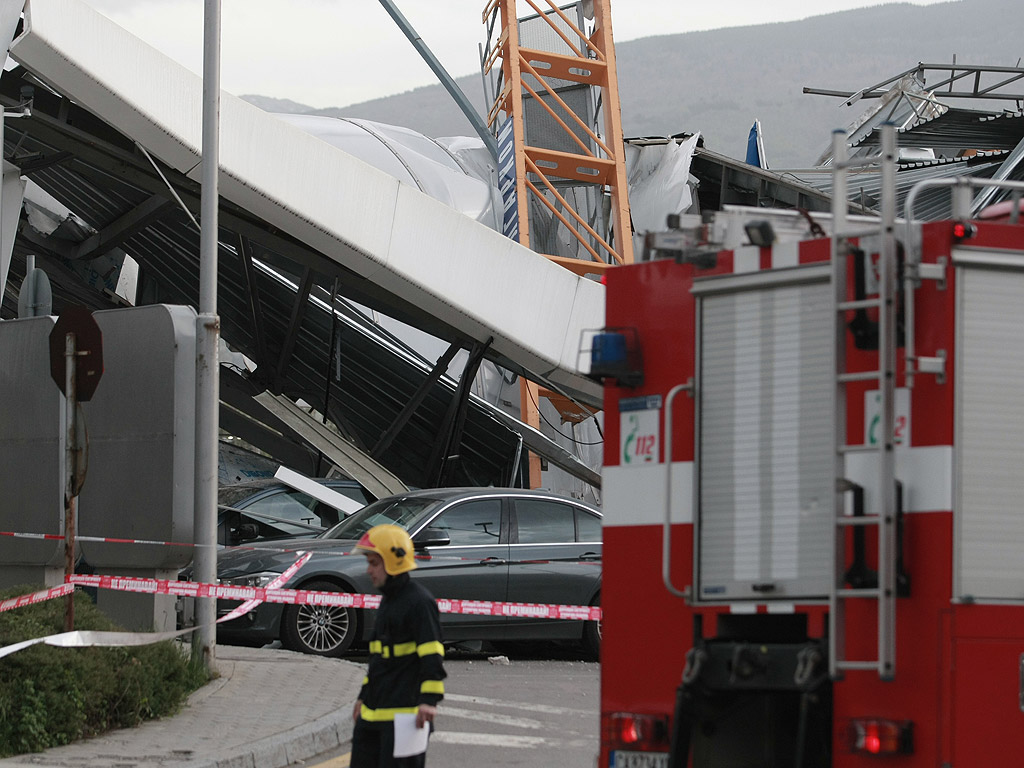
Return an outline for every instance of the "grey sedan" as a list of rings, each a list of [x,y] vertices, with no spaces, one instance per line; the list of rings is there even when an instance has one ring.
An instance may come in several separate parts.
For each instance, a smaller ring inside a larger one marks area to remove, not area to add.
[[[374,525],[385,523],[399,524],[409,531],[419,556],[413,578],[427,587],[436,598],[546,604],[599,605],[601,582],[601,512],[582,502],[539,491],[486,488],[417,490],[376,501],[313,539],[279,540],[267,544],[274,549],[224,549],[217,560],[220,583],[264,587],[295,562],[298,550],[313,552],[310,560],[282,587],[370,594],[374,593],[363,557],[350,554],[357,540]],[[373,613],[352,608],[262,603],[247,615],[219,625],[218,640],[225,643],[262,644],[279,639],[286,648],[326,656],[339,656],[370,635]],[[561,640],[582,643],[588,653],[596,658],[600,643],[600,622],[442,613],[445,641]],[[238,604],[224,601],[220,607],[221,615]]]

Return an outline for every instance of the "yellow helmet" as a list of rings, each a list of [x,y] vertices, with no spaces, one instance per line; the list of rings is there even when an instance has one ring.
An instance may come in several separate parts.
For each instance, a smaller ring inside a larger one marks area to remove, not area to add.
[[[373,527],[361,538],[353,550],[353,553],[373,552],[381,556],[386,573],[393,576],[413,570],[417,567],[414,558],[414,549],[412,541],[407,531],[397,525],[387,524],[382,524]]]

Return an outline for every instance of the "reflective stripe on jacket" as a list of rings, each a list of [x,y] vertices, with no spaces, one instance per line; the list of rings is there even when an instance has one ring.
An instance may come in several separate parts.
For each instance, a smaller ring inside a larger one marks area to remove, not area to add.
[[[388,722],[394,719],[395,714],[416,712],[420,704],[436,705],[443,697],[445,672],[443,665],[444,650],[436,601],[428,591],[405,573],[390,578],[383,589],[384,597],[378,610],[369,646],[370,656],[367,674],[360,695],[362,705],[360,717],[367,722]]]

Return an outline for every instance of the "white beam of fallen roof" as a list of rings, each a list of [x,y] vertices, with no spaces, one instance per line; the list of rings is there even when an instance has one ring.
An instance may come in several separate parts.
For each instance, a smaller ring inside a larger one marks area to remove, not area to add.
[[[346,517],[361,509],[366,505],[355,500],[297,472],[281,465],[276,472],[274,477],[290,487],[305,493],[315,499],[342,512]]]
[[[601,388],[579,372],[579,348],[584,331],[601,327],[604,321],[604,286],[577,276],[511,240],[346,153],[225,92],[221,104],[220,194],[379,286],[437,316],[478,342],[493,337],[492,348],[535,376],[591,405],[600,405]],[[33,0],[27,5],[25,31],[12,44],[11,57],[57,90],[99,116],[171,166],[198,181],[201,155],[201,79],[78,0]]]
[[[379,498],[407,491],[408,487],[395,475],[366,453],[334,431],[310,416],[294,402],[283,396],[264,391],[253,399],[294,431],[307,443],[323,453],[331,461],[364,487],[375,497]]]

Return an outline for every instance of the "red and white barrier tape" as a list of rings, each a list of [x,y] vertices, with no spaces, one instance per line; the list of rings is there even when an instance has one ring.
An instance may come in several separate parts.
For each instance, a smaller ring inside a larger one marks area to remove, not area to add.
[[[23,641],[0,648],[0,658],[38,644],[44,644],[60,647],[88,647],[93,646],[118,647],[147,645],[184,635],[197,629],[193,627],[185,629],[167,632],[151,633],[95,631],[72,631]],[[71,583],[65,583],[54,587],[34,593],[0,601],[0,612],[2,612],[64,596],[74,591],[75,585]]]
[[[54,646],[69,647],[105,646],[109,647],[132,646],[151,644],[170,639],[195,631],[199,627],[190,627],[180,630],[156,633],[73,631],[24,641],[0,648],[0,658],[33,645],[44,643]],[[73,591],[76,585],[72,577],[66,583],[53,588],[0,602],[0,612],[66,595]],[[286,583],[311,557],[311,552],[302,554],[294,563],[272,582],[270,586]],[[247,613],[262,601],[251,599],[214,623],[219,623],[231,620]]]
[[[83,541],[125,544],[140,544],[185,547],[202,547],[211,545],[199,545],[191,543],[149,540],[143,540],[107,537],[100,537],[76,535],[76,541]],[[63,541],[65,537],[59,534],[47,534],[0,531],[0,536],[18,538],[24,538],[38,540],[56,540]]]
[[[124,544],[154,545],[197,548],[209,546],[190,543],[105,537],[76,536],[77,541]],[[271,545],[264,545],[261,541],[260,545],[238,545],[230,547],[215,545],[218,549],[222,549],[285,553],[304,551],[301,546],[283,547],[275,547]],[[509,563],[520,565],[545,564],[553,563],[601,566],[601,560],[566,560],[514,560]],[[64,535],[14,532],[0,531],[0,537],[25,538],[39,540],[64,540]],[[413,556],[419,562],[445,561],[478,561],[479,558],[468,558],[418,552]],[[342,556],[359,555],[358,553],[328,549],[332,555]]]
[[[275,587],[253,587],[108,576],[72,575],[69,581],[78,585],[126,591],[193,597],[214,597],[221,599],[289,604],[363,608],[370,609],[378,607],[381,599],[380,595],[305,590],[283,589]],[[601,608],[591,606],[539,604],[438,598],[438,610],[443,613],[597,621],[601,619]]]
[[[74,590],[74,585],[69,583],[65,583],[55,587],[39,591],[34,593],[0,601],[0,612],[3,612],[28,605],[42,602],[69,594]]]
[[[154,633],[124,632],[90,631],[72,631],[24,641],[0,648],[0,658],[37,644],[44,644],[59,647],[120,647],[148,645],[167,640],[195,631],[195,626],[182,630]]]
[[[269,583],[267,588],[271,589],[275,589],[286,583],[311,557],[313,553],[307,552],[299,557],[292,565]],[[218,620],[218,622],[225,622],[239,617],[247,613],[261,603],[261,600],[248,600],[225,616]]]
[[[305,552],[287,569],[265,587],[251,587],[104,575],[70,575],[65,584],[0,602],[0,612],[68,595],[77,585],[122,591],[190,597],[206,597],[243,601],[241,605],[216,621],[221,623],[244,615],[262,602],[375,609],[380,605],[381,595],[304,590],[281,589],[279,585],[286,583],[311,557],[313,553]],[[569,620],[600,621],[602,616],[601,607],[573,605],[539,604],[439,598],[436,602],[441,613]],[[151,633],[119,632],[69,632],[20,642],[0,649],[0,658],[39,643],[65,647],[145,645],[180,636],[196,629],[192,627],[171,632]]]
[[[59,647],[88,647],[92,646],[119,647],[153,644],[195,631],[199,627],[190,627],[181,630],[149,633],[131,632],[73,631],[24,641],[0,648],[0,658],[37,644],[46,644]],[[73,591],[77,585],[69,581],[54,588],[0,602],[0,612],[66,595]],[[251,600],[240,606],[227,615],[219,619],[215,623],[225,622],[243,615],[259,604],[260,600]],[[276,579],[271,584],[285,583],[310,557],[311,553],[306,553]]]

